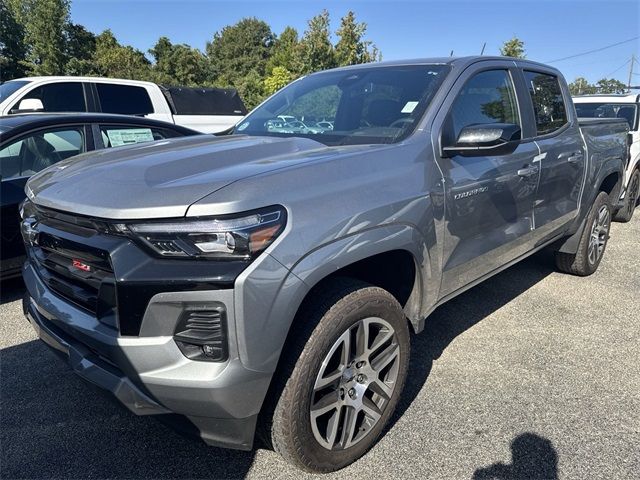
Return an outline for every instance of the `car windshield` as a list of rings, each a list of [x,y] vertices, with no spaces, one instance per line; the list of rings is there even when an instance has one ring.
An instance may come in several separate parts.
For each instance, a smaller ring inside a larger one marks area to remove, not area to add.
[[[634,129],[637,116],[637,104],[627,103],[620,104],[614,103],[590,102],[588,103],[576,103],[575,106],[578,117],[589,118],[619,118],[627,121],[631,129]]]
[[[415,128],[449,69],[446,65],[427,64],[423,65],[383,66],[330,71],[313,74],[294,82],[277,93],[247,116],[235,129],[234,133],[275,136],[300,136],[313,139],[328,145],[391,143],[407,137]]]
[[[29,83],[29,81],[19,80],[15,80],[9,81],[0,84],[0,102],[3,101],[19,89],[25,85]]]

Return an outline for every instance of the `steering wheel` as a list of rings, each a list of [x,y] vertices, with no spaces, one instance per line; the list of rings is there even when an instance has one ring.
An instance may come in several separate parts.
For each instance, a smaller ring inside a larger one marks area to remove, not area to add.
[[[396,120],[389,125],[390,128],[401,128],[406,124],[411,124],[415,121],[414,120],[413,118],[403,117],[405,118],[400,118]]]

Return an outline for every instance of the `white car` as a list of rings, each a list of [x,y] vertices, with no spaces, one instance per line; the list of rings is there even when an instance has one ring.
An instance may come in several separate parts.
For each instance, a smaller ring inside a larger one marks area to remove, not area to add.
[[[629,123],[630,149],[629,159],[626,167],[620,207],[614,219],[627,223],[632,217],[640,195],[640,133],[639,129],[640,95],[636,94],[613,94],[611,95],[586,95],[573,97],[574,102],[578,117],[589,118],[623,118]]]
[[[163,87],[151,82],[93,77],[48,76],[23,78],[5,82],[0,85],[0,115],[36,112],[97,112],[136,115],[169,122],[191,128],[204,133],[219,133],[232,127],[248,112],[235,89],[173,87]]]

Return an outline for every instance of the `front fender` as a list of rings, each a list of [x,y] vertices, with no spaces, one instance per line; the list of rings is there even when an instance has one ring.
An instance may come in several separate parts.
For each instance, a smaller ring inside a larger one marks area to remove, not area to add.
[[[342,268],[371,256],[394,250],[404,250],[411,253],[416,263],[416,281],[406,309],[408,318],[417,326],[420,319],[421,301],[430,291],[437,295],[437,282],[433,281],[430,259],[423,236],[414,226],[406,224],[393,224],[372,228],[338,239],[313,250],[302,257],[289,271],[273,257],[268,256],[257,269],[250,268],[242,274],[236,282],[236,327],[239,344],[239,354],[244,365],[250,369],[267,372],[275,371],[281,352],[298,309],[310,290],[322,280]],[[282,282],[274,282],[274,278],[282,278]]]

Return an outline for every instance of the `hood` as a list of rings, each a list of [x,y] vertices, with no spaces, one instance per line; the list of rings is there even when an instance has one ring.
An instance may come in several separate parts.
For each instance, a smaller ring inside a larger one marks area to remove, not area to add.
[[[331,148],[310,139],[241,136],[217,137],[201,135],[91,152],[62,161],[33,176],[26,186],[28,196],[38,205],[88,216],[118,220],[133,219],[182,217],[193,203],[235,181],[269,171],[338,154],[339,149]]]

